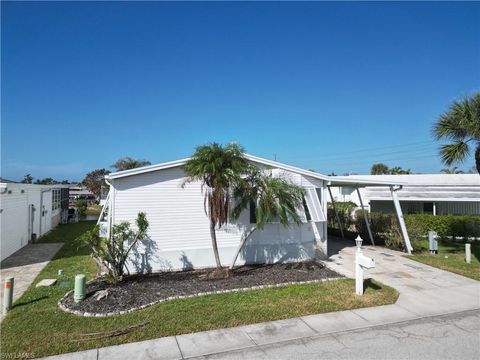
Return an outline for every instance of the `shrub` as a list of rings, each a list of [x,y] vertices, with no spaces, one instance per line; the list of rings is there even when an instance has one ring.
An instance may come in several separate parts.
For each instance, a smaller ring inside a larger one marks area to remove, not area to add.
[[[78,214],[80,218],[84,218],[86,216],[87,206],[87,201],[83,199],[79,199],[75,201],[75,207],[77,208]]]
[[[398,222],[395,214],[373,212],[369,214],[370,226],[374,240],[378,242],[384,243],[386,247],[397,249],[404,249],[404,243]],[[363,210],[356,210],[355,215],[354,226],[356,230],[363,239],[369,239],[368,230],[364,220]]]
[[[105,269],[110,280],[115,283],[122,280],[124,274],[126,261],[130,252],[139,240],[145,239],[149,224],[144,213],[139,211],[136,221],[137,231],[131,230],[130,223],[125,222],[112,226],[109,239],[100,237],[98,226],[82,235],[81,239],[90,249],[92,257],[97,265],[97,276],[103,268]]]
[[[407,229],[412,245],[414,249],[419,246],[419,241],[424,236],[428,235],[428,231],[436,231],[440,237],[445,237],[449,236],[458,237],[480,237],[480,217],[467,215],[463,216],[451,215],[442,215],[434,216],[430,214],[408,214],[404,216]],[[372,233],[375,241],[384,242],[387,247],[391,248],[400,249],[404,249],[404,244],[396,214],[380,213],[373,212],[369,214]],[[368,231],[364,219],[362,210],[357,210],[353,222],[353,226],[356,232],[358,232],[363,239],[369,239]]]
[[[439,215],[435,216],[428,214],[407,214],[405,218],[406,225],[408,230],[415,229],[415,236],[424,236],[428,234],[428,231],[435,231],[441,237],[445,237],[449,236],[456,237],[480,237],[480,217],[471,215]]]
[[[358,206],[352,202],[336,202],[335,205],[341,222],[344,230],[351,230],[353,225],[353,221],[352,214],[353,210]],[[327,214],[328,223],[328,227],[336,229],[340,229],[339,228],[333,207],[333,203],[328,203]]]

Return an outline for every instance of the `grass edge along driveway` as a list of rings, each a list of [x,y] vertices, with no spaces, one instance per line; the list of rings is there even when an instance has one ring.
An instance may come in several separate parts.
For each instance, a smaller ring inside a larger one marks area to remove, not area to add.
[[[50,263],[45,267],[22,297],[16,301],[15,305],[3,321],[1,335],[2,357],[20,353],[24,357],[38,357],[144,340],[161,337],[295,317],[305,315],[395,303],[399,295],[394,289],[373,281],[367,281],[365,293],[362,297],[354,295],[354,279],[344,279],[314,284],[297,285],[235,293],[218,294],[193,298],[175,300],[159,304],[143,310],[124,315],[105,318],[87,318],[65,313],[58,308],[57,301],[72,287],[74,274],[84,273],[91,279],[95,273],[95,267],[87,251],[77,240],[78,235],[93,226],[94,222],[83,222],[61,226],[42,239],[43,242],[65,241],[65,244]],[[149,322],[144,327],[124,335],[102,338],[100,334],[83,341],[85,334],[106,332],[144,323]],[[46,278],[57,278],[58,269],[64,269],[64,276],[52,287],[35,288],[35,284],[40,280]],[[70,286],[60,287],[68,281]]]
[[[480,281],[480,241],[473,241],[471,244],[471,264],[467,264],[465,261],[465,244],[462,242],[442,241],[440,240],[438,244],[438,254],[434,255],[430,254],[428,250],[428,240],[424,240],[422,239],[419,244],[419,248],[418,253],[406,256],[408,258],[430,266],[461,275],[475,280]]]

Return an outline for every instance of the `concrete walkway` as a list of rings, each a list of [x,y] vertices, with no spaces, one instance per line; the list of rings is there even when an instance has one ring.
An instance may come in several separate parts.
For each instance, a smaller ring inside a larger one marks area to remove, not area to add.
[[[399,290],[400,296],[397,303],[391,305],[307,316],[290,319],[169,337],[160,338],[141,342],[108,347],[75,353],[60,355],[51,359],[184,359],[223,353],[245,349],[250,352],[256,348],[260,351],[262,346],[293,340],[309,339],[329,334],[413,320],[436,315],[450,314],[464,311],[480,309],[480,282],[424,265],[404,258],[401,253],[378,247],[374,248],[366,247],[364,253],[368,256],[374,257],[376,261],[376,268],[366,273],[366,277],[371,277]],[[353,277],[353,259],[356,248],[352,247],[345,247],[327,261],[329,267],[349,277]]]
[[[41,271],[63,245],[63,243],[45,243],[43,244],[29,244],[2,261],[0,267],[1,268],[0,275],[1,282],[0,293],[2,301],[2,305],[0,308],[0,317],[3,318],[3,300],[4,280],[9,277],[14,277],[14,288],[13,301],[17,300],[27,289]]]

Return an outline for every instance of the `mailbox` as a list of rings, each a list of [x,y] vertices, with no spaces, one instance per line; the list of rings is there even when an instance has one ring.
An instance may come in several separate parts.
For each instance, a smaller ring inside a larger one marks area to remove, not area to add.
[[[363,295],[363,269],[370,269],[375,267],[375,259],[364,256],[361,249],[361,245],[363,241],[359,235],[355,240],[357,244],[357,250],[355,256],[355,276],[356,282],[355,280],[356,294],[359,295]]]
[[[362,254],[359,254],[358,259],[358,264],[363,267],[367,269],[374,268],[375,266],[375,260],[372,258],[367,257]]]

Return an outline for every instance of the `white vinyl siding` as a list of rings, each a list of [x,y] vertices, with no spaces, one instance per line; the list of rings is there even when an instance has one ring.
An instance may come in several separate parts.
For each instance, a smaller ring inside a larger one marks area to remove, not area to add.
[[[8,190],[9,192],[1,195],[1,211],[0,215],[1,219],[1,261],[27,244],[28,240],[28,196],[26,192],[21,193],[21,189],[16,188],[14,189]]]
[[[199,182],[188,183],[183,186],[185,174],[180,166],[111,180],[114,190],[112,191],[113,215],[114,225],[126,220],[134,225],[137,212],[144,211],[149,222],[148,240],[139,246],[132,263],[148,259],[149,264],[147,268],[153,270],[185,268],[185,264],[192,264],[196,267],[213,266],[214,262],[209,227],[209,221],[204,210],[204,196]],[[292,260],[314,256],[314,235],[310,224],[295,225],[285,228],[279,224],[268,224],[263,231],[257,230],[248,242],[247,249],[239,261],[256,262],[270,262],[287,259]],[[221,260],[225,265],[229,264],[244,232],[251,227],[248,210],[243,213],[235,224],[229,224],[217,230],[217,239]],[[289,176],[297,183],[302,183],[302,176]],[[131,272],[139,271],[138,265],[132,265]]]

